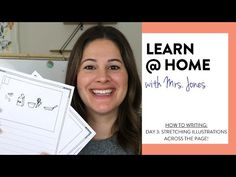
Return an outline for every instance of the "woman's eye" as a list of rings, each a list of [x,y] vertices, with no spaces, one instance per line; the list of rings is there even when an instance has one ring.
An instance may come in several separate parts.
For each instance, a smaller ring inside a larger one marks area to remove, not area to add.
[[[86,66],[83,68],[86,70],[94,70],[96,68],[94,66],[90,65]]]
[[[111,65],[113,66],[109,66],[108,69],[113,70],[119,70],[120,68],[120,67],[116,65]]]

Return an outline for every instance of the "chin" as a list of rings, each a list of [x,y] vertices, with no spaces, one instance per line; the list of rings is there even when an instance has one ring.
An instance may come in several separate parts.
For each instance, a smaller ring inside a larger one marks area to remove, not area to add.
[[[94,108],[94,111],[100,114],[103,114],[110,113],[113,109],[108,108],[110,109],[106,108],[99,108],[101,109],[96,108],[95,110]]]

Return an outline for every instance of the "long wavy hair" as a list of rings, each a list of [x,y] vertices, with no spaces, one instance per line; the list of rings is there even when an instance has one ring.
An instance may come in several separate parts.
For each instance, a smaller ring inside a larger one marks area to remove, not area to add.
[[[118,128],[117,135],[117,139],[119,144],[125,149],[132,149],[137,154],[141,154],[141,101],[142,95],[141,84],[137,69],[133,52],[129,43],[125,36],[117,29],[113,27],[109,26],[104,26],[98,25],[90,28],[83,33],[76,42],[71,52],[68,63],[66,78],[66,83],[75,87],[74,94],[72,100],[72,107],[86,120],[87,115],[86,111],[85,106],[79,95],[77,88],[77,78],[78,70],[80,66],[83,54],[84,48],[91,42],[97,39],[107,39],[112,41],[116,44],[119,49],[125,66],[128,74],[128,88],[126,96],[123,101],[119,107],[118,112],[118,116],[113,126],[113,130]]]

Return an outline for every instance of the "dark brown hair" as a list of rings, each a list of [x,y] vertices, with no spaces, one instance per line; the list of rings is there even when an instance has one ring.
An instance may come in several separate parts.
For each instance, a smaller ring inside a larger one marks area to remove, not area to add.
[[[66,84],[75,86],[74,94],[72,100],[72,106],[86,121],[86,111],[85,106],[79,95],[76,87],[77,83],[77,76],[83,54],[84,49],[87,45],[89,43],[97,39],[107,39],[112,41],[116,44],[119,49],[125,66],[128,74],[128,90],[125,98],[121,104],[118,113],[118,117],[113,127],[118,127],[117,138],[120,145],[125,149],[133,149],[138,155],[141,151],[141,107],[140,109],[142,95],[140,78],[138,74],[134,56],[132,49],[126,38],[120,31],[113,27],[109,26],[103,26],[99,25],[90,28],[83,33],[79,38],[75,44],[73,48],[69,58],[67,71],[66,78]]]

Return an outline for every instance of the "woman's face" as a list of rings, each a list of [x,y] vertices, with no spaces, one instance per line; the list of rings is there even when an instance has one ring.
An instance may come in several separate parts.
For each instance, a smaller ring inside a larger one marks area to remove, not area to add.
[[[100,114],[105,114],[117,111],[119,106],[125,98],[127,92],[128,86],[128,75],[119,50],[117,46],[110,40],[104,39],[98,39],[91,42],[85,47],[77,77],[77,87],[81,98],[86,106],[88,111],[91,111]]]

